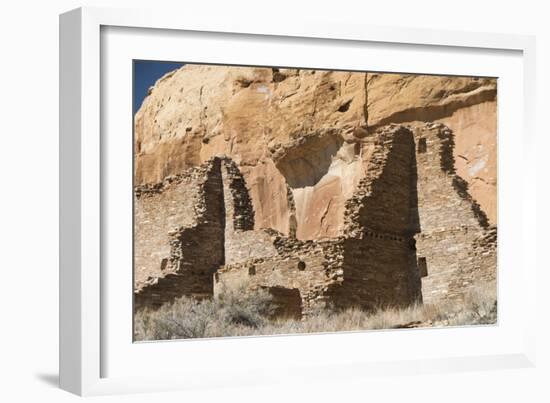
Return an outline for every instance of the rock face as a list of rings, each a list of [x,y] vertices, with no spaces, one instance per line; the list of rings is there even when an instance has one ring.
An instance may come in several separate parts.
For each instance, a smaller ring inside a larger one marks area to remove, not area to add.
[[[404,305],[421,299],[459,298],[478,278],[488,282],[496,277],[496,202],[496,80],[492,79],[259,68],[188,65],[159,79],[135,116],[136,248],[135,269],[137,305],[159,305],[179,295],[207,295],[213,293],[221,279],[225,284],[246,278],[255,286],[269,288],[285,307],[284,312],[305,312],[327,302],[341,307],[356,305],[370,308],[379,303]]]

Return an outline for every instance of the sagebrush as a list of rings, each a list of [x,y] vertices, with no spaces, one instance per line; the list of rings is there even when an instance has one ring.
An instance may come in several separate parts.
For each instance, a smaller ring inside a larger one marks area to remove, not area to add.
[[[346,331],[424,327],[478,325],[496,323],[497,315],[496,287],[492,285],[477,288],[465,295],[463,303],[440,305],[417,304],[404,308],[381,308],[373,312],[368,312],[355,308],[339,311],[327,309],[319,311],[300,320],[284,319],[271,319],[274,311],[271,294],[262,288],[250,293],[244,285],[233,289],[225,289],[214,298],[200,301],[191,298],[183,297],[156,310],[141,310],[136,313],[134,323],[135,337],[136,341],[263,335]]]

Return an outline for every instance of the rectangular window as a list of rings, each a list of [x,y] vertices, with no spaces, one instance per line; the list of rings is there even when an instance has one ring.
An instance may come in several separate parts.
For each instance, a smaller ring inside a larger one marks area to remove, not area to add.
[[[426,277],[428,276],[427,265],[427,261],[425,257],[419,257],[418,260],[418,267],[420,275],[420,277]]]
[[[426,138],[420,138],[418,142],[418,153],[425,153],[427,150],[427,143]]]

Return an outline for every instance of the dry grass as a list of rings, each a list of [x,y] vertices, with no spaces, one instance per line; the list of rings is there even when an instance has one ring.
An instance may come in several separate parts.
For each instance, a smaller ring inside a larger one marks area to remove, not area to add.
[[[492,284],[472,290],[466,295],[462,304],[430,305],[414,305],[404,308],[384,308],[371,313],[354,308],[336,312],[329,310],[320,311],[301,320],[268,320],[272,312],[271,297],[264,289],[253,293],[244,292],[246,286],[233,290],[226,290],[212,300],[197,301],[189,298],[182,298],[155,311],[139,311],[135,317],[135,340],[160,340],[192,338],[221,337],[347,331],[382,329],[476,325],[496,323],[497,317],[496,286]]]
[[[260,329],[266,326],[272,311],[271,296],[267,291],[260,289],[253,293],[246,292],[246,284],[233,290],[225,290],[213,299],[200,301],[190,298],[183,297],[170,304],[166,304],[156,311],[144,310],[137,312],[134,319],[134,331],[136,340],[162,340],[188,338],[220,337],[234,335],[241,335],[240,329]]]

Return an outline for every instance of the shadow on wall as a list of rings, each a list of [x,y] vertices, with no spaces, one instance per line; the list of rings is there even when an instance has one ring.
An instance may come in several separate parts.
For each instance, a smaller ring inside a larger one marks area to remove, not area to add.
[[[275,307],[275,310],[272,317],[299,320],[302,316],[302,298],[300,292],[297,288],[289,288],[278,286],[274,286],[272,287],[266,287],[272,297],[272,301]]]
[[[489,221],[487,215],[481,208],[477,201],[473,199],[468,190],[469,185],[462,177],[458,176],[456,171],[454,154],[455,142],[455,136],[453,132],[449,130],[450,131],[441,131],[437,134],[441,142],[440,157],[442,170],[453,176],[453,187],[459,196],[470,203],[472,211],[481,226],[486,230],[489,226]]]

